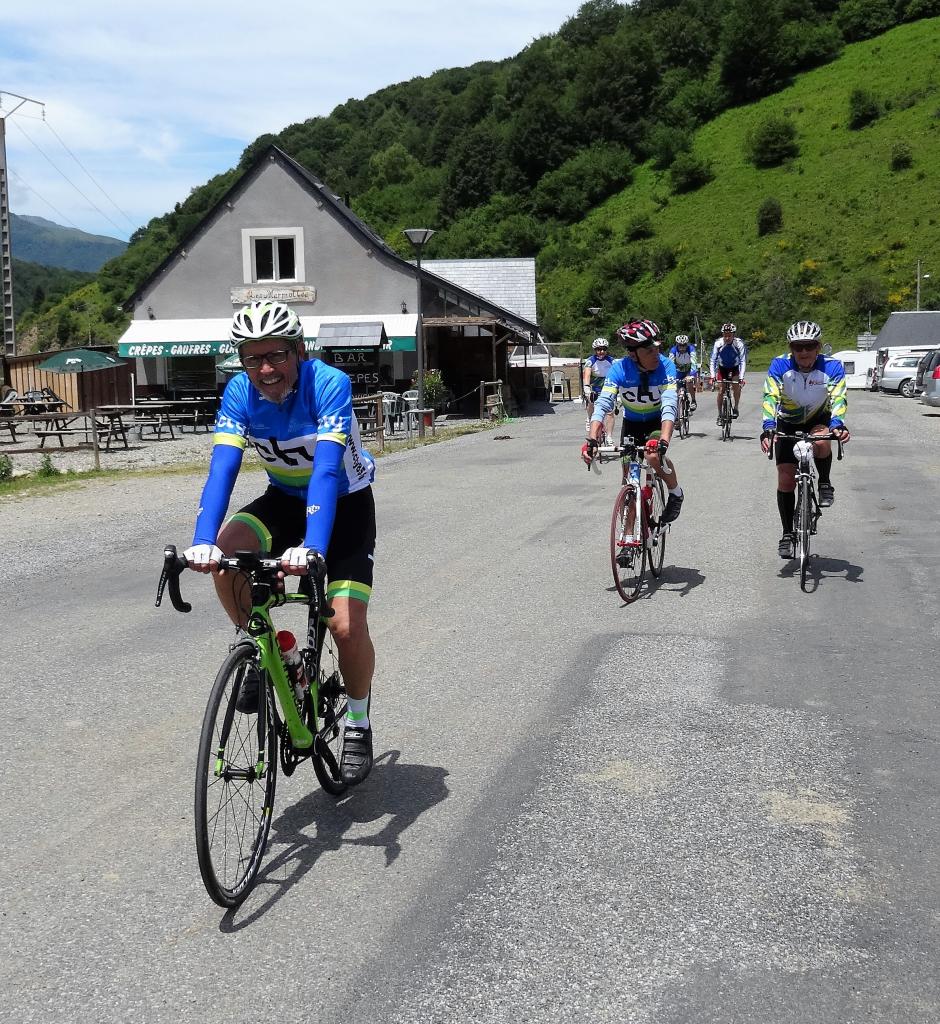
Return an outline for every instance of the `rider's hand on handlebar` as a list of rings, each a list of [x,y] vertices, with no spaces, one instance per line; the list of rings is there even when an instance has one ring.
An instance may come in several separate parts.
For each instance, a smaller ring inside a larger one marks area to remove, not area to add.
[[[224,556],[222,550],[214,544],[198,544],[188,548],[182,553],[190,569],[198,572],[207,573],[214,570],[218,570],[220,562]]]
[[[583,397],[587,400],[592,400],[592,388],[588,385],[583,385]]]
[[[314,550],[304,546],[298,546],[286,549],[280,559],[282,569],[286,574],[295,575],[302,575],[307,573],[308,555]]]
[[[589,466],[596,456],[598,447],[598,441],[594,438],[587,438],[581,449],[581,458]]]
[[[760,442],[761,448],[765,455],[769,453],[773,444],[774,430],[762,430],[760,437]]]
[[[848,443],[851,436],[849,431],[844,425],[840,428],[832,428],[831,432],[835,438],[843,444]]]

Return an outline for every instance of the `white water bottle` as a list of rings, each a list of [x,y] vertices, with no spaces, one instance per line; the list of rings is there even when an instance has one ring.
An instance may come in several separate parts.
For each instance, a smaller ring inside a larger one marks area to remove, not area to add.
[[[308,687],[308,683],[304,669],[303,661],[294,636],[292,632],[287,630],[282,630],[277,632],[277,640],[287,672],[298,702],[302,702]]]

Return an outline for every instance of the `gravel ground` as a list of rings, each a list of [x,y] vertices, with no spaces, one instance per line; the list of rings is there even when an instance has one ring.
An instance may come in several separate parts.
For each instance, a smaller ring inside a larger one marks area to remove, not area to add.
[[[175,439],[140,441],[128,431],[129,449],[117,448],[100,452],[101,469],[136,469],[178,465],[204,465],[208,462],[212,445],[212,434],[204,431],[194,433],[177,431]],[[82,446],[78,450],[60,449],[53,441],[45,450],[23,450],[36,447],[37,439],[29,434],[27,443],[0,443],[0,454],[8,456],[12,460],[14,477],[37,470],[41,466],[44,455],[48,454],[56,468],[63,472],[80,472],[94,470],[94,453],[91,447]],[[467,424],[465,420],[437,422],[436,429],[439,434]],[[248,453],[249,462],[257,460],[252,451]],[[370,452],[376,450],[374,444],[365,443]]]

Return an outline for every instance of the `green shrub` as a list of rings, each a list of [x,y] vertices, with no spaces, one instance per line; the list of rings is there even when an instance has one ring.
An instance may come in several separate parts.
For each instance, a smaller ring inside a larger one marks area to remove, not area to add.
[[[652,219],[649,214],[643,213],[634,216],[628,223],[625,230],[626,240],[635,241],[652,237],[655,233]]]
[[[633,161],[627,149],[613,145],[595,145],[571,158],[556,170],[548,172],[539,180],[532,197],[533,212],[540,216],[556,218],[569,223],[579,219],[601,201],[624,187],[632,180]]]
[[[676,255],[674,249],[670,246],[663,244],[653,246],[650,252],[650,270],[655,278],[660,279],[676,266]]]
[[[796,127],[790,119],[784,116],[772,114],[750,129],[746,134],[744,145],[746,158],[755,166],[761,168],[777,166],[785,161],[798,155],[799,149],[796,139]]]
[[[10,481],[13,476],[13,465],[11,460],[6,454],[0,454],[0,483]]]
[[[891,0],[843,0],[835,16],[837,24],[846,40],[852,42],[870,38],[885,32],[896,23],[895,11]]]
[[[680,194],[696,190],[714,178],[710,162],[692,153],[681,153],[676,158],[670,170],[670,175],[673,191]]]
[[[857,130],[877,120],[881,113],[881,109],[877,100],[872,94],[862,88],[856,88],[851,93],[849,99],[849,114],[848,127],[853,130]]]
[[[890,165],[892,171],[898,171],[910,168],[913,163],[913,152],[910,145],[904,140],[895,143],[892,149]]]
[[[773,197],[767,197],[762,201],[757,214],[757,235],[761,236],[780,231],[783,225],[783,214],[780,201]]]
[[[56,477],[62,473],[53,463],[50,454],[44,454],[39,468],[36,473],[37,476],[44,479]]]

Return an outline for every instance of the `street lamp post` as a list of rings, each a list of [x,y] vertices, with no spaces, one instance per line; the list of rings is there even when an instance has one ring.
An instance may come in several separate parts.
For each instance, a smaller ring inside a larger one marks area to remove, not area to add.
[[[916,310],[920,311],[921,285],[921,279],[925,280],[930,278],[930,273],[921,274],[921,260],[917,260],[916,279]]]
[[[418,438],[424,438],[424,419],[423,410],[425,405],[424,388],[424,343],[421,268],[421,255],[423,247],[436,232],[432,229],[413,229],[403,231],[415,250],[416,260],[417,295],[417,324],[416,337],[418,381],[418,409],[423,411],[418,416]]]
[[[596,324],[597,318],[603,307],[587,307],[587,312],[592,316],[592,323],[595,335],[596,335]],[[593,338],[592,343],[593,345]]]

